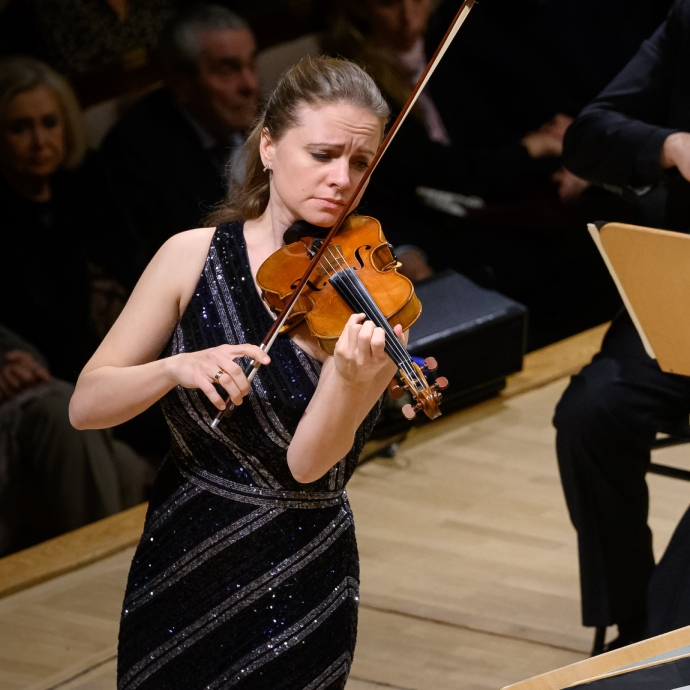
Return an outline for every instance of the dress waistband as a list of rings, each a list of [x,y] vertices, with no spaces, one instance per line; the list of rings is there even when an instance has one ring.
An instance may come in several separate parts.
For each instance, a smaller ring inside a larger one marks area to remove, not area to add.
[[[182,475],[195,485],[214,494],[240,502],[263,506],[299,509],[316,509],[344,505],[347,501],[346,490],[328,491],[289,491],[264,487],[254,487],[237,483],[204,470],[193,469],[176,462],[176,466]]]

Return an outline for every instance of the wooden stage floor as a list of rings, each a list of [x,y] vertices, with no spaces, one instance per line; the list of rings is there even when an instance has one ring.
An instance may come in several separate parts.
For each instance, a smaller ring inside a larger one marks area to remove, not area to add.
[[[357,651],[348,690],[392,688],[400,690],[496,690],[505,685],[583,659],[591,646],[591,631],[580,626],[575,534],[567,515],[557,473],[551,414],[567,380],[563,379],[509,399],[493,400],[443,419],[416,432],[402,447],[396,459],[371,461],[358,469],[348,489],[355,516],[362,566],[360,629]],[[118,617],[127,569],[132,553],[131,549],[0,599],[0,690],[115,690],[115,651]],[[651,518],[657,554],[662,552],[688,503],[687,483],[651,475]],[[658,451],[656,457],[667,463],[687,466],[687,446]]]

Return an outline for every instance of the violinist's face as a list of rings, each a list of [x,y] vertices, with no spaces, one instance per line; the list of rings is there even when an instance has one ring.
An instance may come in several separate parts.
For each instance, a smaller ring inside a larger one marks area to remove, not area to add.
[[[261,153],[263,162],[271,171],[271,203],[288,225],[301,219],[322,227],[332,226],[345,205],[355,209],[362,195],[353,201],[354,190],[373,158],[382,139],[383,127],[380,119],[368,111],[344,102],[317,108],[303,105],[297,126],[290,129],[276,142],[272,142],[266,132],[262,138]]]

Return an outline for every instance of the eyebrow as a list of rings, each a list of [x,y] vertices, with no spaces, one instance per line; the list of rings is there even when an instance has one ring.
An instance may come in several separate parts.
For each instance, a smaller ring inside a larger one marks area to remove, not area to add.
[[[312,147],[335,148],[344,148],[344,144],[339,143],[325,142],[308,143],[307,146]],[[376,152],[369,149],[359,148],[357,152],[369,154],[373,156]]]
[[[219,64],[229,65],[237,68],[241,68],[245,65],[252,65],[255,63],[257,54],[255,50],[250,57],[246,60],[239,56],[230,55],[228,56],[222,56],[215,61]]]

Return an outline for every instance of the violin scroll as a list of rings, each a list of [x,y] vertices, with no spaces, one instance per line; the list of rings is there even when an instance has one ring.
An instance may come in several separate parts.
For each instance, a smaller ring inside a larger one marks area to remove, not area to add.
[[[418,376],[411,377],[403,370],[399,371],[400,382],[396,386],[401,389],[399,397],[402,397],[402,393],[405,389],[410,392],[414,399],[414,404],[409,403],[402,407],[402,414],[409,420],[414,419],[418,411],[423,411],[431,420],[441,416],[440,406],[442,395],[441,391],[448,387],[448,381],[446,377],[438,377],[434,383],[429,385],[424,377],[422,368],[413,363],[415,369]],[[433,360],[432,364],[437,363],[431,358],[427,358]]]
[[[396,400],[401,399],[406,391],[410,392],[415,400],[415,404],[406,404],[402,409],[403,415],[409,420],[414,419],[418,411],[424,411],[432,420],[441,414],[439,407],[442,396],[441,391],[446,389],[449,383],[446,377],[437,377],[432,386],[426,383],[425,375],[437,369],[438,365],[436,359],[431,356],[423,360],[423,365],[414,365],[422,375],[414,382],[406,378],[403,371],[399,371],[389,385],[387,391],[390,396]],[[418,361],[422,359],[413,358]]]

